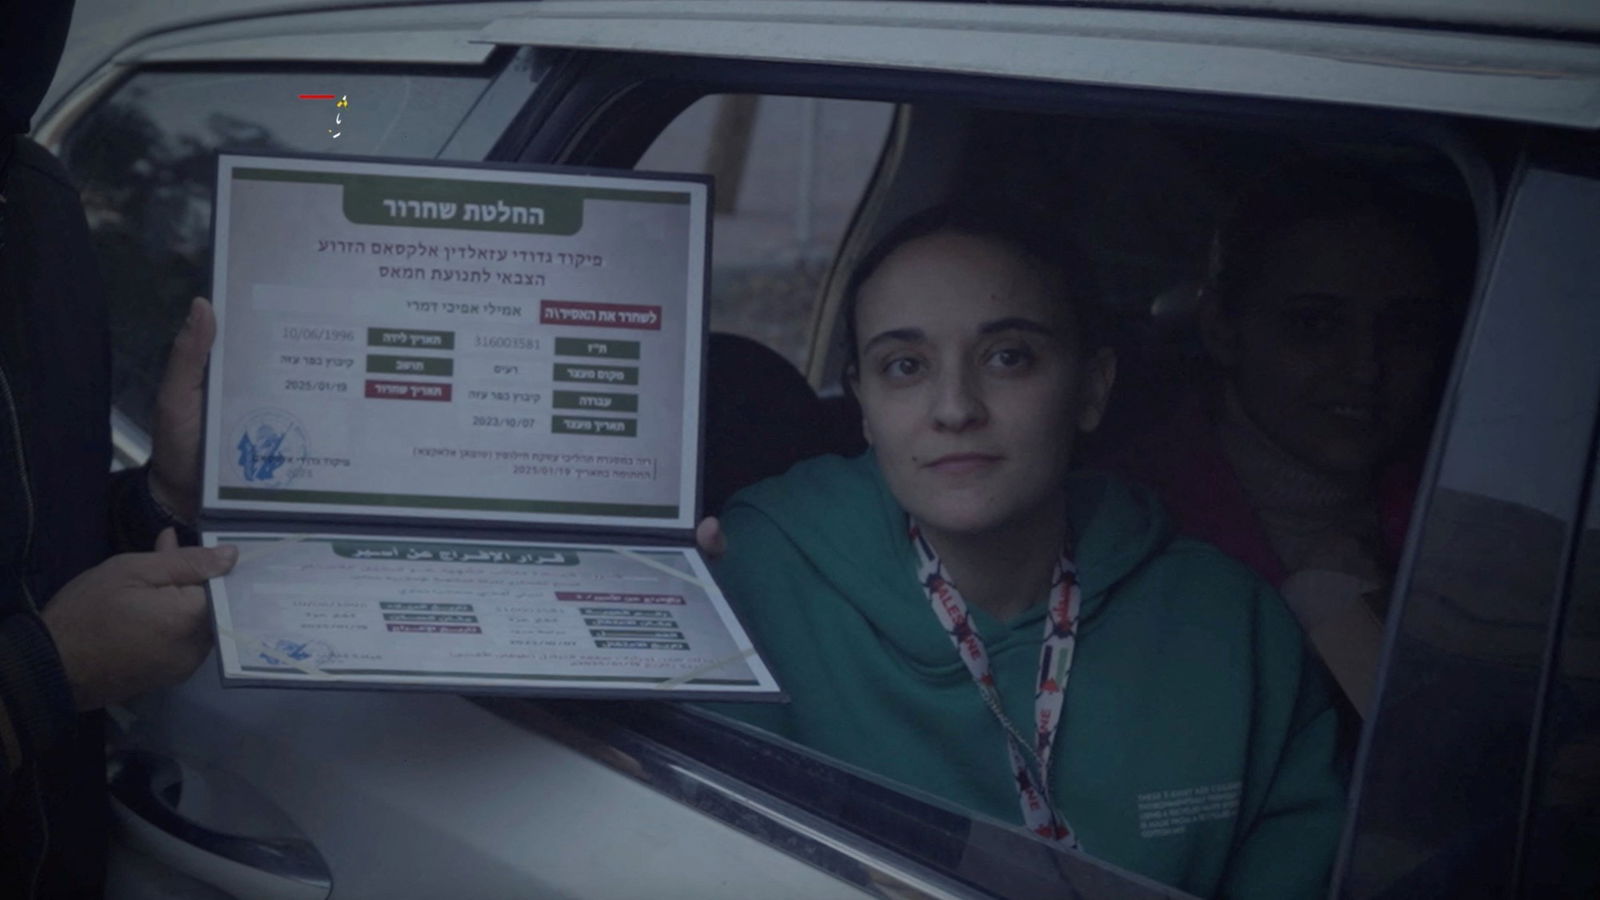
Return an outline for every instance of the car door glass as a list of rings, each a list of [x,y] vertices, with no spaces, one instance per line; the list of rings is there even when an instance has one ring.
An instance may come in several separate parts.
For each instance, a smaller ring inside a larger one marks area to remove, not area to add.
[[[1600,447],[1598,443],[1590,475],[1590,490],[1582,531],[1576,540],[1562,614],[1547,671],[1548,682],[1522,844],[1520,893],[1524,896],[1594,896],[1600,893],[1600,858],[1592,851],[1600,845]]]
[[[712,330],[746,336],[770,347],[804,371],[819,290],[842,234],[859,204],[882,150],[894,109],[894,104],[822,98],[732,94],[707,96],[692,104],[661,132],[636,165],[639,170],[699,172],[716,177],[710,305]]]
[[[1376,714],[1368,731],[1343,884],[1353,896],[1504,896],[1513,890],[1521,806],[1553,619],[1558,614],[1568,549],[1576,537],[1600,394],[1600,359],[1592,351],[1600,331],[1600,307],[1589,301],[1600,266],[1593,252],[1600,181],[1531,166],[1515,188],[1456,383],[1435,486],[1428,498],[1410,573],[1399,593]]]
[[[59,153],[79,186],[107,285],[113,349],[113,405],[124,419],[145,432],[150,428],[154,396],[170,341],[192,297],[207,294],[214,152],[219,149],[432,158],[444,148],[490,82],[488,71],[339,70],[300,68],[294,70],[182,68],[139,71],[71,127]]]

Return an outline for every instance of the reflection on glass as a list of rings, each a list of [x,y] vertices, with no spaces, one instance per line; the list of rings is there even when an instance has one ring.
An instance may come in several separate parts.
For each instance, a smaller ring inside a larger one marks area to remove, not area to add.
[[[92,233],[108,286],[113,345],[113,404],[137,425],[149,429],[154,394],[169,343],[192,297],[206,293],[209,280],[209,223],[216,149],[430,158],[436,155],[482,92],[487,81],[484,75],[306,71],[149,70],[134,76],[74,127],[63,142],[62,158],[81,188]]]
[[[1600,456],[1597,452],[1584,530],[1577,544],[1555,656],[1548,664],[1555,667],[1546,693],[1528,827],[1523,835],[1521,892],[1526,896],[1600,896],[1600,800]]]
[[[1600,183],[1536,168],[1524,174],[1501,228],[1498,253],[1456,383],[1453,413],[1406,589],[1396,599],[1394,631],[1374,720],[1369,729],[1344,887],[1350,896],[1502,897],[1514,891],[1531,739],[1539,723],[1552,623],[1559,614],[1567,554],[1577,536],[1583,477],[1591,462],[1600,361],[1593,353],[1593,336],[1600,332],[1600,306],[1585,302],[1600,271],[1593,249]],[[1553,736],[1560,733],[1562,690],[1555,689],[1546,707]]]
[[[774,349],[803,371],[815,308],[832,256],[875,168],[895,107],[889,103],[780,96],[719,95],[702,98],[683,112],[658,137],[635,166],[642,171],[675,171],[705,173],[716,177],[716,209],[711,290],[711,329],[750,337]]]

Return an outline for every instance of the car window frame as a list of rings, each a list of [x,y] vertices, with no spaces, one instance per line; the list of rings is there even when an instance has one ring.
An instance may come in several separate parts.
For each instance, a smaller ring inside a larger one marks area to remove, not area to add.
[[[1303,139],[1350,142],[1352,134],[1423,146],[1437,152],[1458,171],[1477,216],[1480,248],[1486,247],[1500,208],[1500,186],[1505,180],[1489,160],[1518,125],[1466,122],[1455,117],[1417,112],[1349,107],[1286,100],[1185,94],[1160,90],[1015,81],[1001,77],[943,72],[912,72],[814,64],[653,55],[633,52],[568,50],[564,64],[573,72],[569,91],[540,101],[541,122],[524,123],[525,141],[499,148],[521,162],[617,166],[631,165],[670,120],[701,95],[724,93],[780,94],[903,103],[930,101],[1024,111],[1070,112],[1089,116],[1148,115],[1165,121],[1198,123],[1296,135]],[[840,264],[850,257],[850,248],[884,225],[860,214],[862,209],[879,201],[879,178],[894,167],[879,165],[846,234],[824,286],[825,298],[813,337],[812,384],[824,387],[829,367],[816,358],[830,344],[843,280]],[[1430,466],[1439,456],[1446,402],[1429,453]],[[1464,321],[1474,322],[1480,297],[1476,287]],[[1488,256],[1480,251],[1474,285],[1481,284]],[[1464,337],[1455,344],[1456,369],[1463,364]],[[1335,886],[1347,860],[1343,855],[1329,882]],[[1419,488],[1419,503],[1426,496],[1433,468]],[[741,782],[756,794],[767,789],[761,782]],[[892,130],[885,156],[896,143]]]

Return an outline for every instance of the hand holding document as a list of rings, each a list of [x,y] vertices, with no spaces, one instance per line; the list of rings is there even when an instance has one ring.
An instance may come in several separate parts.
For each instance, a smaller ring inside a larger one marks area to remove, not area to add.
[[[224,676],[230,682],[403,686],[592,695],[648,691],[686,696],[778,697],[777,688],[695,550],[709,184],[698,178],[222,155],[219,160],[214,295],[219,337],[212,357],[206,407],[202,528],[205,544],[237,543],[241,564],[211,586]]]

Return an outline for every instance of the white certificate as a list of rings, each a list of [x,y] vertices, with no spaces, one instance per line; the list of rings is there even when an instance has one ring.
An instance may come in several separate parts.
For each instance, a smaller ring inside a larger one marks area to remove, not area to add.
[[[204,469],[204,505],[215,508],[660,528],[693,528],[699,443],[708,187],[703,181],[554,172],[223,155],[219,159],[213,296],[220,328],[210,372]]]
[[[436,686],[482,689],[535,689],[548,694],[601,694],[632,690],[679,696],[737,696],[750,691],[775,692],[777,687],[695,553],[673,548],[400,539],[378,535],[269,535],[207,533],[205,544],[232,543],[242,550],[236,571],[213,585],[221,661],[226,678],[263,683],[337,682],[345,685]]]
[[[241,546],[240,565],[209,585],[225,683],[512,691],[581,696],[641,695],[778,699],[782,695],[695,550],[710,184],[704,177],[221,154],[215,207],[213,295],[219,330],[208,373],[203,453],[202,539]]]

